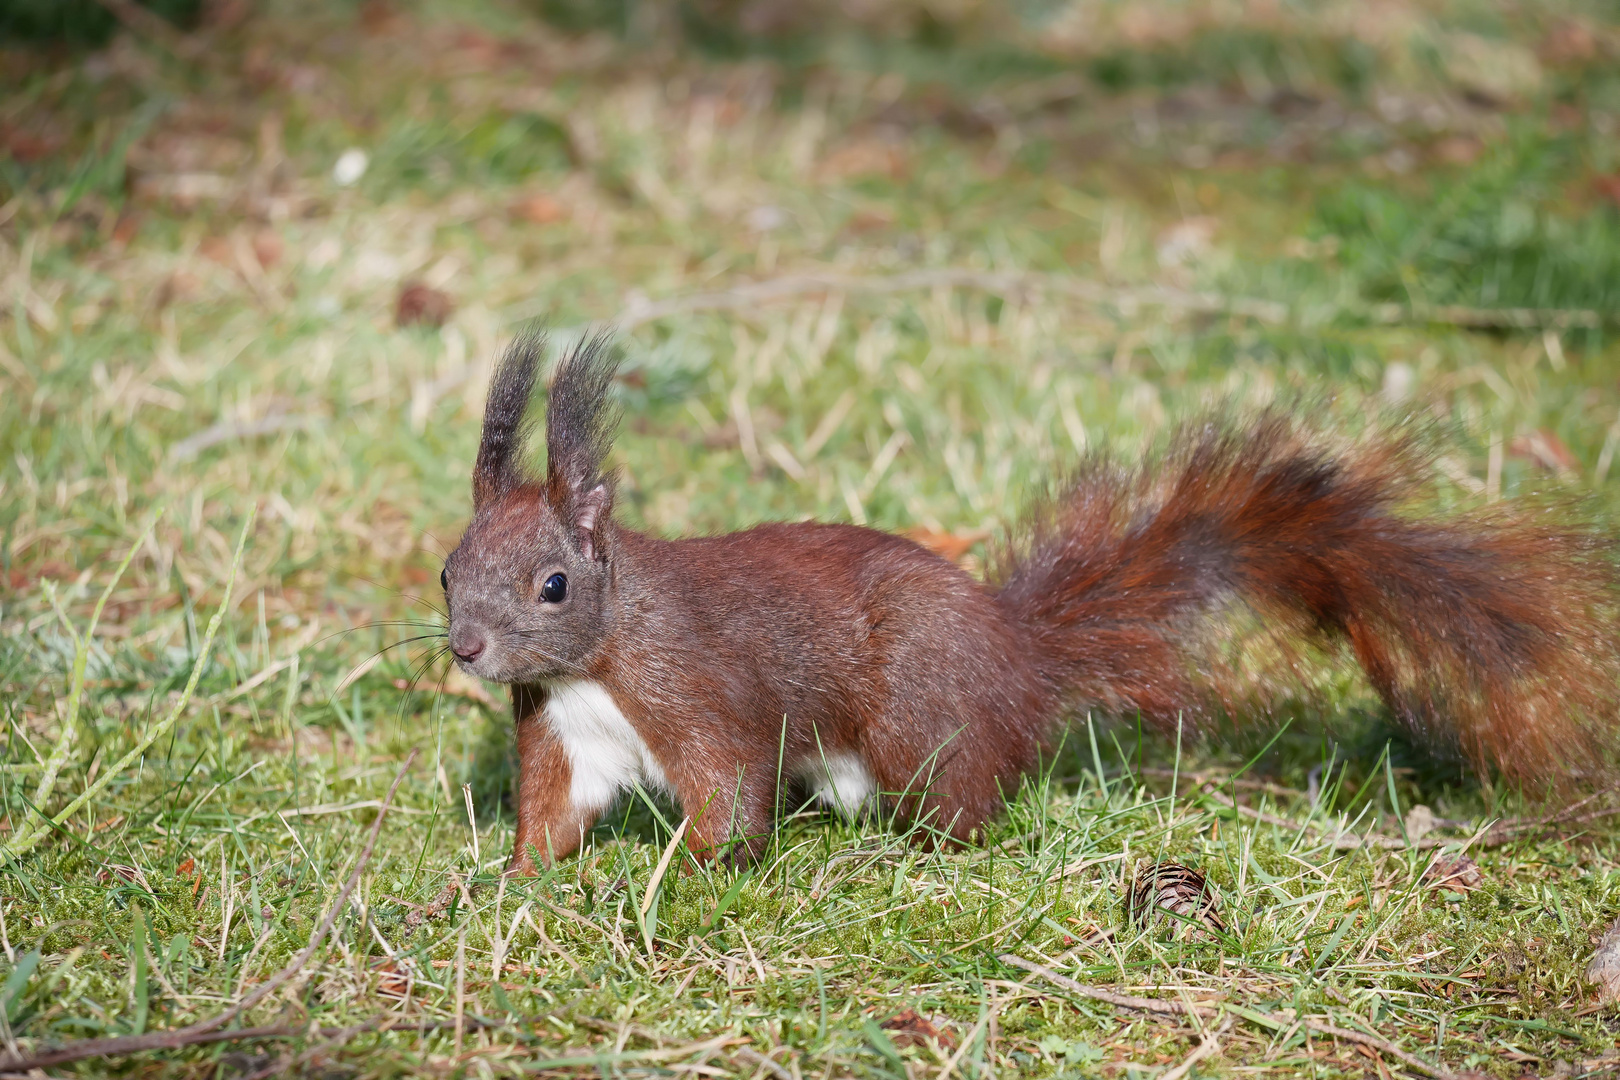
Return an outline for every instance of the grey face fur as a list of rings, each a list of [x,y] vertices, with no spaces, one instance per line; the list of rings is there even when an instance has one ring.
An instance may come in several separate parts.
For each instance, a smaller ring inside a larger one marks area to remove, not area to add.
[[[588,340],[566,356],[557,369],[547,408],[547,470],[543,484],[527,477],[517,462],[528,430],[525,418],[544,342],[528,335],[515,342],[501,362],[491,387],[474,479],[474,519],[444,567],[450,646],[464,672],[501,683],[537,683],[586,675],[587,662],[611,628],[612,477],[603,474],[602,462],[611,443],[613,419],[606,401],[615,366],[602,339]]]
[[[541,498],[537,486],[528,486],[480,509],[445,568],[446,597],[450,618],[450,643],[458,665],[471,675],[501,683],[536,683],[585,674],[584,665],[606,633],[610,574],[606,558],[586,557]],[[559,590],[546,584],[559,575],[563,578],[562,599],[546,599]]]

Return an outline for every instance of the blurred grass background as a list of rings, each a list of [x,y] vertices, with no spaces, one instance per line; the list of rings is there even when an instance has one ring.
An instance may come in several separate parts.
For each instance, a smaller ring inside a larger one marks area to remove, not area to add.
[[[1344,809],[1394,836],[1415,801],[1460,822],[1518,810],[1514,797],[1400,741],[1357,678],[1337,670],[1279,724],[1187,745],[1107,729],[1020,800],[986,852],[924,857],[878,827],[799,819],[721,919],[728,871],[671,879],[651,955],[624,909],[669,835],[653,809],[633,803],[556,875],[409,923],[455,874],[489,880],[510,843],[508,730],[498,691],[420,668],[421,647],[384,648],[433,626],[439,564],[465,517],[483,384],[498,349],[525,321],[623,327],[622,515],[633,525],[675,535],[811,516],[913,531],[977,564],[1026,499],[1087,445],[1139,448],[1209,402],[1310,401],[1350,428],[1382,410],[1429,413],[1451,438],[1436,499],[1461,504],[1534,489],[1580,494],[1612,514],[1620,414],[1620,18],[1612,4],[1393,0],[1369,3],[584,0],[40,5],[9,0],[0,19],[0,679],[5,687],[5,835],[32,827],[40,778],[64,736],[75,639],[118,561],[162,509],[85,647],[85,701],[50,814],[89,787],[171,708],[197,659],[249,507],[259,507],[219,640],[176,726],[3,877],[6,1030],[27,1041],[142,1030],[204,1015],[278,968],[307,938],[404,752],[424,748],[361,895],[320,969],[275,1014],[339,1024],[391,1009],[416,1018],[456,1015],[451,969],[473,981],[458,1015],[554,1017],[518,1030],[371,1034],[309,1053],[296,1067],[368,1075],[500,1072],[587,1052],[601,1069],[763,1069],[724,1049],[656,1056],[729,1031],[793,1075],[914,1075],[950,1060],[871,1026],[912,1006],[961,1040],[963,1074],[1162,1071],[1199,1045],[1197,1032],[1040,996],[994,955],[1017,948],[1083,980],[1219,994],[1281,1024],[1244,1020],[1198,1068],[1357,1073],[1374,1063],[1292,1020],[1341,1013],[1435,1060],[1505,1076],[1611,1060],[1613,1013],[1592,1010],[1577,974],[1620,902],[1613,831],[1567,831],[1480,853],[1485,884],[1459,893],[1425,888],[1421,853],[1335,855],[1307,825]],[[1200,864],[1226,897],[1234,940],[1187,942],[1126,928],[1117,893],[1139,851]],[[1256,756],[1257,790],[1300,829],[1257,825],[1129,763],[1228,773]],[[175,1052],[133,1067],[151,1075],[247,1074],[306,1051],[296,1044]],[[509,938],[516,974],[489,979],[490,954]],[[509,924],[523,896],[541,926]]]

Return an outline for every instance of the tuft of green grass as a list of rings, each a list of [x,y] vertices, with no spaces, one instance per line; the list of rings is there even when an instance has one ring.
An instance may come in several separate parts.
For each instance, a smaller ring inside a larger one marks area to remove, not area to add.
[[[1596,937],[1620,912],[1614,821],[1595,817],[1487,848],[1469,840],[1491,819],[1547,811],[1401,739],[1353,671],[1326,660],[1317,686],[1270,717],[1180,739],[1081,715],[1057,758],[1019,789],[981,846],[938,852],[885,822],[791,813],[755,868],[695,867],[674,844],[675,809],[638,793],[604,818],[581,855],[527,882],[497,880],[513,836],[511,740],[500,688],[472,685],[436,660],[438,566],[469,510],[468,480],[488,366],[516,327],[538,315],[566,334],[621,317],[624,520],[672,536],[806,517],[993,538],[1088,445],[1143,446],[1209,402],[1303,401],[1350,428],[1383,409],[1418,410],[1451,434],[1437,500],[1456,505],[1528,491],[1583,495],[1612,515],[1620,437],[1611,136],[1620,119],[1610,58],[1620,27],[1601,6],[1396,5],[1371,39],[1335,4],[1226,13],[1196,5],[1052,5],[839,23],[789,49],[738,14],[736,48],[671,46],[674,6],[625,3],[591,26],[577,4],[369,5],[364,12],[286,0],[213,34],[200,68],[126,35],[91,57],[0,54],[0,708],[5,720],[0,829],[16,856],[0,870],[0,1042],[25,1047],[177,1027],[218,1013],[288,963],[329,908],[401,760],[419,750],[353,901],[303,979],[241,1019],[301,1034],[61,1067],[57,1075],[246,1075],[265,1068],[362,1076],[572,1073],[918,1077],[1130,1075],[1175,1068],[1218,1031],[1196,1074],[1361,1075],[1377,1064],[1308,1023],[1364,1032],[1445,1069],[1503,1076],[1613,1067],[1613,1016],[1580,980]],[[1208,874],[1228,929],[1214,936],[1132,925],[1122,897],[1138,867],[1169,858]],[[1111,1008],[999,960],[1009,953],[1115,993],[1207,1003],[1225,1013],[1210,1026]],[[1446,309],[1577,308],[1595,317],[1576,327],[1471,325]],[[395,299],[408,281],[444,290],[454,307],[442,328],[395,326]],[[872,286],[743,302],[738,285],[832,271]],[[1397,839],[1427,819],[1447,820],[1422,848],[1343,849],[1343,829]],[[891,289],[895,275],[940,267],[980,272],[982,287]],[[1428,860],[1465,851],[1481,871],[1475,888],[1433,887]],[[996,273],[1083,280],[1087,291],[1005,289]],[[340,185],[333,165],[350,148],[367,153],[364,175]],[[644,321],[647,301],[708,296]],[[910,1009],[938,1035],[882,1026]]]

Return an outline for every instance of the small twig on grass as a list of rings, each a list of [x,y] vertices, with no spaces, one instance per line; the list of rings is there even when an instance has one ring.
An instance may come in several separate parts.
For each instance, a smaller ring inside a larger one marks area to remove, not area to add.
[[[1266,299],[1183,289],[1165,285],[1113,286],[1071,275],[1025,271],[988,271],[962,267],[934,267],[883,275],[854,275],[831,272],[809,272],[744,283],[719,291],[682,294],[654,301],[636,293],[607,323],[622,333],[671,316],[707,311],[734,311],[821,293],[884,294],[940,288],[970,289],[1006,297],[1039,292],[1054,294],[1095,306],[1111,306],[1128,314],[1146,306],[1196,314],[1244,316],[1268,323],[1286,323],[1292,314],[1289,304]],[[1620,323],[1620,313],[1570,309],[1421,307],[1388,304],[1367,308],[1352,306],[1349,311],[1382,323],[1443,323],[1481,329],[1600,327],[1609,323]],[[465,364],[417,388],[411,410],[424,417],[433,405],[472,377],[479,365]],[[512,315],[516,322],[544,314],[541,309],[520,309]],[[586,326],[561,327],[559,334],[567,338],[585,332]]]
[[[1128,1009],[1159,1014],[1213,1019],[1223,1011],[1220,1005],[1204,1006],[1172,1000],[1150,999],[1118,994],[1085,985],[1013,953],[1002,953],[997,958],[1007,964],[1038,975],[1050,982],[1078,996]],[[1360,1044],[1379,1051],[1426,1075],[1442,1080],[1452,1080],[1454,1074],[1440,1067],[1431,1065],[1388,1041],[1374,1036],[1338,1027],[1321,1020],[1303,1018],[1299,1022],[1312,1031]]]
[[[1415,1071],[1443,1080],[1451,1080],[1457,1075],[1450,1071],[1430,1064],[1382,1038],[1338,1027],[1319,1020],[1306,1019],[1302,1022],[1311,1031],[1362,1045],[1381,1052],[1400,1061]]]
[[[1513,834],[1508,839],[1515,839],[1540,829],[1555,825],[1587,822],[1601,817],[1620,813],[1620,806],[1608,806],[1581,815],[1575,812],[1596,800],[1620,790],[1620,784],[1613,784],[1592,793],[1584,798],[1561,809],[1528,821],[1500,822],[1493,826],[1491,833],[1506,832]],[[1498,840],[1488,834],[1483,846],[1491,846],[1504,841]]]
[[[277,413],[254,421],[217,423],[172,445],[167,455],[170,462],[178,463],[193,460],[204,450],[227,441],[252,438],[288,430],[305,430],[319,423],[320,417],[303,414],[283,414]]]
[[[1450,839],[1432,838],[1409,842],[1401,838],[1372,835],[1327,835],[1323,829],[1313,823],[1306,823],[1304,827],[1316,833],[1335,850],[1385,849],[1390,850],[1425,850],[1456,842]],[[1233,799],[1207,785],[1201,793],[1220,804],[1260,823],[1293,831],[1300,828],[1300,823],[1290,821],[1278,815],[1267,813],[1236,803]]]
[[[1245,315],[1273,323],[1287,320],[1288,305],[1260,299],[1194,291],[1159,285],[1122,288],[1068,275],[1021,271],[1001,272],[958,267],[940,267],[869,276],[834,273],[806,273],[741,284],[727,290],[678,296],[658,301],[634,298],[617,317],[616,325],[627,331],[651,321],[674,315],[709,310],[733,310],[822,292],[879,294],[941,288],[962,288],[1006,295],[1036,292],[1054,293],[1092,304],[1127,308],[1162,307],[1197,313],[1228,313]]]
[[[139,1035],[81,1040],[54,1049],[23,1056],[8,1054],[0,1060],[0,1069],[20,1072],[92,1058],[120,1056],[151,1050],[175,1049],[204,1042],[219,1041],[218,1030],[245,1013],[300,973],[327,938],[355,889],[371,857],[394,797],[419,751],[413,749],[394,778],[362,849],[346,882],[313,934],[307,946],[282,969],[232,1006],[215,1016],[181,1028]]]
[[[1575,812],[1597,799],[1620,789],[1620,784],[1596,792],[1561,810],[1535,819],[1497,822],[1469,845],[1484,848],[1500,846],[1529,836],[1540,830],[1558,825],[1584,823],[1606,816],[1620,815],[1620,805],[1610,806],[1580,814]],[[1455,838],[1426,838],[1409,842],[1401,837],[1331,834],[1315,823],[1305,822],[1304,827],[1314,832],[1336,850],[1358,850],[1366,848],[1385,850],[1429,850],[1457,843]],[[1210,784],[1201,793],[1228,808],[1259,822],[1294,831],[1300,828],[1300,823],[1239,804]]]
[[[285,1024],[214,1031],[200,1034],[188,1040],[185,1046],[199,1046],[227,1042],[246,1042],[301,1038],[319,1038],[324,1040],[320,1045],[307,1050],[295,1059],[285,1058],[244,1080],[256,1080],[281,1073],[287,1061],[301,1062],[339,1043],[366,1032],[405,1029],[422,1033],[446,1029],[454,1025],[451,1020],[425,1021],[401,1017],[396,1014],[384,1014],[347,1027],[313,1027],[303,1024]],[[469,1026],[477,1028],[505,1027],[522,1021],[518,1018],[495,1020],[484,1017],[470,1017],[467,1022]],[[30,1071],[0,1064],[0,1078],[38,1076]]]
[[[1386,323],[1437,323],[1479,329],[1537,329],[1600,328],[1606,323],[1620,322],[1620,313],[1581,309],[1515,308],[1475,308],[1453,305],[1432,306],[1391,304],[1382,304],[1372,309],[1371,314],[1378,321]]]
[[[1289,306],[1269,300],[1182,289],[1161,285],[1118,287],[1068,275],[1025,271],[989,271],[960,267],[935,267],[884,275],[855,275],[832,272],[813,272],[742,283],[725,290],[684,294],[653,301],[636,293],[606,324],[623,333],[670,316],[707,311],[739,310],[819,294],[885,294],[943,288],[967,289],[1005,296],[1042,292],[1056,294],[1088,304],[1131,310],[1148,306],[1201,314],[1236,314],[1274,323],[1288,320]],[[411,408],[421,414],[481,370],[479,365],[465,364],[418,388]],[[567,338],[587,331],[586,325],[558,328],[557,335]],[[519,310],[511,316],[518,321],[543,314],[542,310]]]
[[[1075,980],[1013,953],[1003,953],[997,957],[1002,962],[1034,974],[1076,995],[1120,1008],[1169,1016],[1186,1016],[1212,1019],[1220,1013],[1217,1006],[1206,1007],[1168,999],[1150,999],[1116,993],[1084,985]]]

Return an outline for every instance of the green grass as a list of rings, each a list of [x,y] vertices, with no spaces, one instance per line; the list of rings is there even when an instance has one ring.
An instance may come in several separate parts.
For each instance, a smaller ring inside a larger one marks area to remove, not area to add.
[[[827,270],[872,279],[932,266],[1073,276],[1099,284],[1104,302],[1045,291],[810,291],[775,304],[676,312],[622,334],[621,515],[666,534],[718,531],[770,519],[858,520],[885,529],[1004,529],[1083,444],[1132,450],[1209,400],[1314,402],[1354,425],[1384,407],[1418,409],[1442,421],[1448,503],[1565,486],[1612,515],[1620,492],[1620,213],[1599,180],[1620,170],[1619,22],[1602,6],[1393,6],[1380,34],[1356,34],[1350,8],[1285,6],[1217,19],[1200,5],[1095,5],[1090,34],[1062,31],[1067,5],[842,25],[790,48],[761,32],[730,43],[676,42],[677,5],[625,4],[612,27],[566,36],[574,5],[271,6],[184,63],[126,36],[95,56],[0,52],[0,706],[6,716],[3,837],[8,842],[95,793],[0,876],[0,1035],[30,1045],[173,1028],[220,1012],[307,943],[349,870],[380,798],[416,749],[359,893],[301,978],[242,1022],[330,1027],[403,1016],[410,1029],[197,1048],[61,1067],[51,1075],[238,1076],[304,1054],[309,1075],[756,1073],[764,1053],[795,1077],[942,1075],[950,1046],[906,1045],[877,1025],[912,1008],[949,1034],[957,1075],[1157,1075],[1200,1045],[1200,1026],[1110,1008],[997,958],[1011,952],[1118,993],[1224,1002],[1220,1052],[1197,1075],[1376,1072],[1356,1048],[1303,1021],[1364,1030],[1453,1071],[1613,1068],[1616,1017],[1579,978],[1597,937],[1620,914],[1619,834],[1607,819],[1472,851],[1483,883],[1465,892],[1429,889],[1426,850],[1335,850],[1341,819],[1391,838],[1417,803],[1464,825],[1434,833],[1458,846],[1494,816],[1546,812],[1405,742],[1347,668],[1287,720],[1184,740],[1076,718],[1071,740],[977,849],[929,854],[881,823],[796,815],[749,872],[675,866],[639,916],[675,820],[672,807],[631,799],[594,832],[588,851],[534,881],[495,883],[512,838],[508,720],[482,689],[423,666],[439,572],[467,511],[483,381],[502,344],[528,318],[564,328],[612,319],[635,300],[722,291],[743,282]],[[1220,937],[1129,924],[1123,885],[1143,860],[1172,858],[1207,871],[1229,927]],[[406,280],[435,283],[457,308],[442,331],[393,325],[395,295]],[[1278,318],[1132,302],[1157,287],[1281,306]],[[76,736],[43,808],[32,805],[52,752],[63,745],[77,659],[84,663]],[[1489,326],[1503,309],[1580,309],[1575,326]],[[239,536],[247,542],[214,647],[201,657]],[[1561,474],[1521,449],[1538,431],[1568,449]],[[362,147],[371,166],[353,187],[332,179],[338,155]],[[120,561],[136,545],[92,633],[84,632]]]

